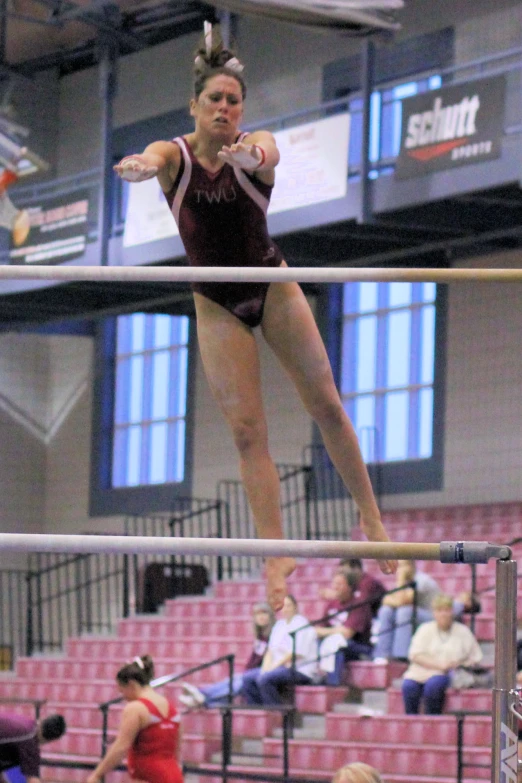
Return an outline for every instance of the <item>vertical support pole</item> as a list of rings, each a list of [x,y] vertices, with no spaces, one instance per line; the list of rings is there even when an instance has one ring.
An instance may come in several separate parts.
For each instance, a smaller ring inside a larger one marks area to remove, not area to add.
[[[228,767],[231,763],[232,753],[233,723],[233,719],[232,710],[229,708],[223,708],[222,713],[222,768],[221,775],[222,783],[226,783],[228,778]]]
[[[358,222],[364,224],[371,223],[373,219],[371,182],[369,178],[370,168],[370,142],[371,120],[371,102],[374,80],[375,48],[373,43],[368,37],[363,44],[361,61],[362,71],[363,122],[361,161],[361,196]]]
[[[109,242],[111,227],[111,217],[112,197],[114,174],[112,169],[113,161],[113,147],[112,143],[113,125],[113,101],[116,94],[117,80],[117,49],[114,40],[107,39],[100,42],[100,53],[99,70],[100,82],[101,116],[100,139],[101,137],[100,163],[102,174],[102,182],[99,194],[98,211],[98,229],[100,252],[100,265],[109,265]]]
[[[517,562],[512,560],[498,560],[496,567],[496,617],[495,640],[495,673],[493,693],[493,707],[492,764],[491,779],[492,783],[517,783],[518,751],[518,720],[510,709],[515,700],[514,690],[516,678],[517,578]]]
[[[285,710],[282,717],[283,727],[283,777],[284,783],[287,783],[289,776],[289,733],[290,729],[289,720],[289,712]]]
[[[477,583],[476,564],[472,563],[471,566],[471,594],[472,606],[475,599],[477,592]],[[475,612],[473,610],[470,617],[470,629],[474,635],[475,634],[476,616]]]
[[[464,729],[465,714],[460,712],[457,716],[457,783],[463,783],[463,770],[464,766],[463,757]]]

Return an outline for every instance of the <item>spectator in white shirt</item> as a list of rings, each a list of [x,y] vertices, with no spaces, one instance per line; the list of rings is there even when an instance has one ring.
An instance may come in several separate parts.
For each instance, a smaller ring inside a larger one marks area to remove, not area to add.
[[[243,677],[242,694],[248,705],[277,705],[283,702],[281,691],[289,684],[311,684],[317,669],[317,636],[314,628],[309,626],[307,618],[299,614],[296,599],[288,594],[284,600],[281,619],[274,626],[270,635],[267,649],[260,668],[247,671]],[[292,668],[293,650],[293,639],[292,632],[295,632],[295,669]]]
[[[424,701],[424,713],[432,715],[442,714],[446,690],[450,684],[450,672],[461,666],[470,667],[479,663],[482,658],[482,652],[476,639],[468,627],[461,623],[453,620],[453,599],[449,596],[440,594],[435,598],[432,605],[434,620],[422,624],[413,636],[409,652],[410,665],[404,675],[402,688],[406,714],[418,714],[421,701]]]

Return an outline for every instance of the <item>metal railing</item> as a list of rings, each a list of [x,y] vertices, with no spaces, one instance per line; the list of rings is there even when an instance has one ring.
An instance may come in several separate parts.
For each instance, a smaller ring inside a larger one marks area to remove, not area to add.
[[[455,717],[457,721],[457,783],[463,783],[465,768],[491,768],[491,764],[485,764],[473,761],[465,761],[464,756],[464,726],[466,717],[473,716],[486,716],[491,717],[491,711],[463,711],[457,710],[446,713]]]
[[[356,519],[355,505],[351,496],[331,462],[324,445],[307,445],[303,451],[303,461],[307,467],[306,481],[305,517],[306,524],[304,537],[308,540],[341,540],[349,538]]]
[[[36,553],[29,556],[27,576],[26,654],[30,656],[37,652],[52,652],[62,649],[66,638],[86,632],[95,633],[112,632],[119,617],[128,615],[128,592],[126,588],[125,556],[109,554],[86,554],[73,556],[53,553]]]
[[[281,506],[284,533],[287,538],[303,539],[307,538],[308,527],[306,522],[307,514],[309,476],[312,468],[308,465],[276,464],[279,477],[281,490]],[[218,483],[217,491],[219,500],[224,504],[225,511],[224,538],[252,538],[256,535],[253,517],[242,482],[235,480],[225,480]],[[227,578],[246,576],[261,568],[262,558],[236,557],[226,557],[224,565],[224,574]]]
[[[2,610],[0,614],[0,671],[14,668],[15,659],[25,650],[26,628],[26,614],[23,609],[27,604],[27,572],[23,570],[4,569],[0,571],[0,595],[2,602]]]
[[[191,592],[190,582],[201,585],[200,591],[196,587],[195,592],[201,592],[214,581],[222,581],[224,572],[223,558],[182,556],[177,558],[148,555],[132,555],[129,561],[129,588],[131,606],[137,611],[155,611],[153,596],[146,597],[147,572],[151,574],[151,578],[164,581],[165,598],[171,598]],[[140,536],[204,537],[223,538],[225,534],[226,507],[221,499],[175,498],[169,511],[150,515],[128,516],[124,524],[125,535]],[[164,565],[163,574],[154,576],[153,571],[158,571],[153,564]],[[161,585],[156,586],[161,591]]]

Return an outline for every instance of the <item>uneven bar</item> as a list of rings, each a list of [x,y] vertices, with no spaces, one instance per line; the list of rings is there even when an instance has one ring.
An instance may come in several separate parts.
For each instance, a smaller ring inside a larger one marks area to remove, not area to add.
[[[0,265],[0,280],[23,279],[65,281],[132,282],[303,282],[326,283],[359,282],[428,282],[441,283],[464,282],[522,282],[522,269],[496,269],[484,268],[454,269],[401,268],[296,267],[292,268],[232,267],[144,266],[45,266]]]

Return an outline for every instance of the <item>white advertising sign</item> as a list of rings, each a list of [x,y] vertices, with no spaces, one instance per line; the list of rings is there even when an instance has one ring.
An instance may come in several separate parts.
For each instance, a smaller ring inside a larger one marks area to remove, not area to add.
[[[163,193],[156,178],[139,183],[134,183],[129,186],[128,199],[123,237],[123,247],[131,247],[171,237],[179,234],[178,229]]]
[[[276,181],[270,202],[269,215],[343,197],[347,191],[349,136],[350,115],[346,113],[274,133],[281,155],[281,159],[276,171]]]
[[[278,213],[344,197],[347,191],[350,115],[344,113],[274,133],[281,156],[268,214]],[[145,182],[130,185],[123,238],[123,247],[130,247],[170,237],[180,234],[156,178]]]

